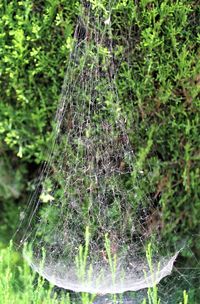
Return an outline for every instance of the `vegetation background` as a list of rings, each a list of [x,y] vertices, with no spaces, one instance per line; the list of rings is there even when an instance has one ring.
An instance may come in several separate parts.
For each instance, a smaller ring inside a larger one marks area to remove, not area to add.
[[[120,96],[129,121],[133,126],[131,137],[137,159],[138,169],[148,172],[148,181],[141,185],[150,195],[154,205],[162,214],[162,232],[170,246],[175,243],[187,243],[189,250],[185,250],[180,258],[189,266],[193,266],[194,256],[200,259],[200,245],[198,237],[200,225],[200,149],[199,93],[200,89],[200,30],[200,1],[184,0],[142,1],[122,0],[116,2],[115,13],[116,35],[121,32],[117,56],[120,60],[117,81]],[[26,204],[40,164],[45,161],[51,136],[53,121],[67,65],[70,64],[69,57],[75,25],[77,20],[79,1],[53,0],[46,1],[36,0],[8,1],[4,0],[0,4],[0,140],[0,241],[2,264],[1,270],[5,277],[7,272],[9,286],[1,285],[5,293],[1,296],[0,303],[17,303],[15,297],[6,299],[10,287],[14,295],[23,290],[23,278],[18,275],[13,277],[15,264],[23,266],[19,256],[10,249],[5,249],[19,221],[19,215]],[[38,300],[32,300],[32,303],[51,303],[42,302],[47,291],[42,287],[43,296]],[[29,291],[34,289],[34,281],[30,274]],[[5,252],[11,259],[4,264]],[[197,292],[191,303],[197,303]],[[28,298],[18,303],[31,303]],[[28,278],[27,267],[24,272]],[[107,2],[102,0],[102,6]],[[191,289],[199,290],[195,287]],[[195,294],[194,290],[190,293]]]

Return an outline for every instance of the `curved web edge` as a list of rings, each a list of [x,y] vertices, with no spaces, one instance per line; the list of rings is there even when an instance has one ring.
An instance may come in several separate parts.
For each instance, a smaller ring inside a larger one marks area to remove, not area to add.
[[[151,271],[140,273],[137,280],[134,274],[130,272],[126,279],[122,281],[119,279],[114,282],[110,285],[111,279],[111,274],[108,273],[102,283],[98,284],[97,276],[98,272],[97,268],[93,270],[94,276],[87,281],[81,282],[74,278],[74,282],[71,275],[75,273],[74,268],[66,269],[65,275],[59,275],[58,267],[64,269],[64,265],[55,264],[47,266],[43,266],[36,262],[26,255],[25,258],[31,268],[48,281],[57,287],[62,288],[76,292],[87,292],[93,294],[106,294],[123,293],[129,291],[138,291],[143,289],[150,288],[158,284],[161,280],[167,276],[171,275],[176,259],[179,253],[178,250],[172,257],[166,258],[159,262],[153,265],[153,270],[151,274]],[[116,273],[116,278],[120,277],[120,272],[118,276]]]

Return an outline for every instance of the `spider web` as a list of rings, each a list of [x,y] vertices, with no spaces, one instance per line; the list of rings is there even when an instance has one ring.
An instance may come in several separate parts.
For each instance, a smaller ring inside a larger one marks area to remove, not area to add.
[[[150,287],[171,273],[175,261],[178,253],[170,254],[164,246],[159,236],[159,231],[162,219],[158,210],[153,208],[152,203],[148,195],[140,191],[140,183],[144,173],[137,170],[137,162],[131,140],[131,134],[132,130],[126,117],[126,111],[120,101],[117,85],[117,65],[115,61],[115,43],[112,25],[112,6],[111,1],[104,10],[101,6],[95,6],[92,1],[83,3],[80,7],[80,16],[74,33],[74,47],[72,51],[63,86],[60,103],[56,114],[52,145],[49,152],[49,157],[41,171],[35,191],[31,198],[21,224],[23,235],[21,242],[31,244],[33,255],[27,258],[33,269],[57,286],[75,291],[80,291],[103,294],[108,293],[121,293],[127,291],[135,291]],[[153,245],[153,254],[149,262],[146,257],[147,245],[150,241]],[[152,224],[154,217],[158,220]]]

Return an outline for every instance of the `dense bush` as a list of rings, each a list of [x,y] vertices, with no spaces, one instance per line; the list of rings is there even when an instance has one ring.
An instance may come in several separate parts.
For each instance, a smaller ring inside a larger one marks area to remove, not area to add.
[[[0,97],[0,153],[1,157],[0,166],[1,173],[0,186],[0,199],[4,204],[7,213],[2,216],[7,222],[9,228],[12,223],[9,210],[13,209],[12,198],[16,201],[22,201],[27,199],[25,192],[27,188],[27,166],[29,174],[35,167],[34,163],[39,163],[45,159],[45,154],[50,139],[51,127],[57,102],[58,101],[71,44],[71,39],[73,31],[76,12],[76,1],[69,1],[66,6],[66,1],[31,1],[8,1],[0,3],[0,13],[1,17],[0,24],[1,31],[0,38],[0,55],[1,59],[0,72],[0,84],[1,88]]]
[[[133,129],[131,136],[132,142],[139,159],[139,167],[151,172],[149,178],[149,191],[155,204],[160,206],[164,219],[164,232],[171,232],[169,237],[173,237],[173,231],[179,231],[179,239],[188,236],[188,232],[197,232],[199,228],[199,198],[200,194],[199,189],[199,105],[199,75],[200,70],[199,57],[199,36],[198,31],[199,5],[194,1],[143,1],[137,6],[131,2],[127,4],[119,6],[118,11],[120,11],[118,24],[127,25],[127,15],[130,29],[125,40],[128,60],[120,64],[118,79],[119,90],[124,108],[127,112],[127,118]],[[174,235],[175,241],[178,235]]]
[[[122,109],[126,114],[129,126],[131,142],[137,157],[136,170],[142,171],[147,178],[141,184],[141,188],[150,194],[154,206],[162,215],[161,227],[168,240],[178,241],[187,240],[200,257],[199,243],[192,235],[199,232],[200,213],[199,162],[199,133],[200,129],[199,114],[200,65],[199,56],[199,45],[200,41],[199,30],[200,8],[197,1],[168,1],[150,1],[146,0],[136,1],[125,0],[116,2],[113,14],[115,57],[117,69],[116,77]],[[0,82],[1,86],[0,97],[0,147],[1,159],[0,200],[7,206],[4,218],[10,226],[11,218],[10,204],[27,200],[28,180],[33,178],[32,173],[38,164],[45,160],[45,156],[51,137],[52,124],[66,68],[72,43],[72,38],[79,8],[76,1],[19,1],[13,1],[0,3],[1,20],[0,47],[1,64],[0,69]],[[99,1],[92,1],[97,6]],[[134,184],[134,173],[131,180]]]
[[[40,1],[10,1],[9,3],[5,2],[0,5],[1,13],[1,19],[0,23],[1,29],[1,46],[0,50],[1,60],[1,65],[0,69],[1,77],[1,94],[0,115],[1,119],[0,128],[1,140],[3,140],[3,147],[12,151],[19,157],[23,159],[33,159],[38,162],[44,160],[43,153],[47,146],[49,139],[51,129],[52,113],[54,114],[56,104],[58,100],[65,71],[70,48],[71,39],[73,31],[73,23],[76,12],[76,2],[70,1],[66,6],[65,1],[47,1],[43,3]]]

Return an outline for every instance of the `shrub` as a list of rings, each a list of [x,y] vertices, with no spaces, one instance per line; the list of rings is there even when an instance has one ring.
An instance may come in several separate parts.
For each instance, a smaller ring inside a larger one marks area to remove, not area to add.
[[[115,59],[118,71],[116,76],[122,110],[126,113],[127,121],[129,125],[131,142],[136,155],[137,171],[142,171],[147,178],[141,179],[141,191],[148,192],[155,207],[162,215],[162,232],[171,243],[186,239],[200,257],[198,240],[190,235],[199,232],[200,212],[199,198],[200,194],[199,179],[199,90],[200,76],[199,45],[200,41],[198,20],[200,7],[196,1],[177,0],[151,1],[147,0],[135,1],[124,0],[116,2],[113,12]],[[21,194],[29,189],[24,177],[32,178],[31,174],[27,177],[26,172],[30,172],[31,166],[43,162],[46,158],[45,154],[51,139],[52,123],[64,76],[66,67],[68,65],[74,27],[79,10],[78,1],[33,1],[25,0],[4,2],[0,4],[0,26],[2,30],[0,36],[1,75],[0,110],[0,153],[7,156],[7,162],[0,165],[4,169],[1,200],[10,199],[23,201],[26,197]],[[134,173],[129,181],[134,184]],[[18,191],[8,192],[12,188]],[[13,167],[17,169],[13,173]]]

